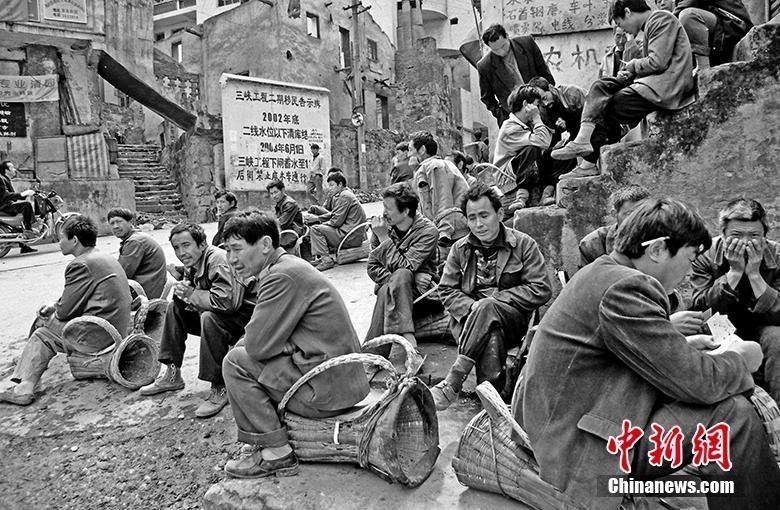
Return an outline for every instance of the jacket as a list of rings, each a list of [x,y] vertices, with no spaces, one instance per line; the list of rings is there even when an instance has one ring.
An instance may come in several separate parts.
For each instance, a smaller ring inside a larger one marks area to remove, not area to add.
[[[245,329],[245,348],[250,357],[264,366],[258,381],[263,386],[285,392],[305,373],[329,359],[341,355],[361,351],[358,339],[345,304],[337,290],[329,280],[307,262],[278,248],[272,255],[270,265],[257,276],[257,302],[250,320]],[[311,405],[320,410],[341,410],[354,406],[368,394],[369,388],[362,364],[351,363],[329,369],[308,382],[308,386],[313,390]]]
[[[581,116],[587,93],[584,89],[575,85],[562,85],[551,87],[551,91],[555,99],[553,104],[549,107],[540,107],[540,111],[542,119],[545,123],[553,132],[553,138],[549,145],[552,147],[559,141],[564,130],[557,127],[556,122],[560,117],[566,124],[566,130],[570,135],[570,139],[574,139],[577,135],[580,127]]]
[[[191,270],[190,274],[187,278],[192,282],[195,289],[189,298],[189,303],[197,308],[199,312],[208,311],[223,313],[232,313],[237,311],[241,306],[244,296],[245,288],[233,273],[227,261],[225,251],[215,246],[207,246],[198,267]]]
[[[493,164],[510,175],[515,175],[512,165],[512,161],[522,147],[534,146],[544,150],[549,148],[553,132],[542,121],[530,128],[512,112],[499,130],[494,153]]]
[[[372,236],[372,248],[367,261],[367,269],[368,275],[376,284],[377,288],[387,282],[393,272],[399,269],[407,269],[414,273],[428,273],[435,279],[437,275],[437,253],[438,231],[431,221],[423,216],[420,212],[417,212],[410,228],[400,239],[395,229],[389,228],[389,239],[379,243],[377,236]]]
[[[56,319],[66,321],[86,315],[96,316],[106,320],[114,326],[123,338],[130,324],[131,310],[131,297],[129,285],[123,269],[117,260],[93,249],[73,259],[65,268],[65,283],[62,295],[55,304]]]
[[[420,209],[425,217],[432,221],[439,231],[439,241],[448,240],[453,241],[462,237],[469,233],[465,218],[459,208],[462,200],[469,188],[467,181],[453,163],[435,156],[421,162],[415,174],[415,185],[420,201]]]
[[[366,217],[365,212],[353,192],[350,188],[345,188],[340,192],[332,197],[333,208],[329,214],[325,216],[326,220],[322,224],[338,229],[343,236],[358,225],[366,221]]]
[[[21,194],[16,192],[11,181],[7,176],[0,174],[0,209],[14,202],[24,200],[24,198]]]
[[[238,210],[236,206],[233,206],[219,216],[218,223],[218,229],[212,241],[212,246],[218,246],[224,242],[223,235],[224,227],[228,220],[238,213]]]
[[[487,108],[500,123],[505,119],[510,111],[507,100],[514,86],[513,80],[503,63],[502,57],[497,56],[491,51],[477,62],[481,100]],[[531,36],[518,36],[510,39],[510,45],[515,57],[520,75],[525,83],[537,76],[542,76],[553,86],[555,81],[537,44]]]
[[[754,296],[747,277],[743,275],[735,290],[730,287],[725,276],[731,267],[723,254],[723,237],[714,237],[712,247],[692,264],[693,274],[691,281],[693,288],[693,309],[704,310],[711,308],[715,312],[726,314],[738,329],[759,327],[767,325],[780,325],[780,251],[780,244],[767,239],[763,258],[758,271],[769,286],[757,300]]]
[[[618,458],[607,451],[607,438],[620,435],[623,419],[644,430],[653,409],[668,399],[707,406],[751,389],[754,384],[743,357],[734,352],[710,355],[691,347],[669,320],[669,305],[664,288],[656,279],[635,269],[627,257],[617,253],[603,256],[578,272],[564,288],[542,319],[534,336],[522,382],[516,389],[513,415],[527,433],[543,479],[585,507],[596,510],[618,509],[621,498],[595,498],[596,475],[621,476]]]
[[[660,108],[674,110],[682,108],[692,103],[694,99],[692,93],[694,86],[692,73],[693,67],[692,49],[687,34],[677,18],[669,11],[657,10],[651,13],[644,26],[643,57],[634,60],[636,75],[630,87],[647,100]]]
[[[132,279],[138,282],[144,290],[149,299],[160,298],[167,280],[166,259],[162,248],[151,236],[134,230],[124,239],[120,243],[118,263],[122,266],[128,279]]]
[[[499,226],[507,247],[499,249],[496,265],[496,275],[498,282],[498,291],[493,295],[494,299],[523,311],[531,312],[547,302],[552,294],[544,258],[534,240],[526,234],[502,225]],[[447,259],[439,285],[439,294],[444,305],[454,320],[459,322],[467,317],[474,301],[477,274],[475,246],[479,246],[479,240],[471,234],[454,244]]]
[[[582,238],[578,245],[580,254],[580,268],[591,263],[603,255],[611,253],[614,246],[616,236],[617,224],[612,224],[605,226],[599,227]]]
[[[293,230],[299,235],[304,232],[303,223],[303,216],[298,204],[293,198],[284,193],[282,200],[275,204],[275,212],[279,225],[280,231],[289,230]]]

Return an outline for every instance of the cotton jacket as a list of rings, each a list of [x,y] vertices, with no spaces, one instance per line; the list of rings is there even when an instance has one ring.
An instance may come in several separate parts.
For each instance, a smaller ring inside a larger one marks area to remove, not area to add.
[[[245,288],[234,275],[227,261],[225,251],[214,246],[208,246],[205,251],[198,266],[192,270],[189,278],[194,284],[195,289],[189,298],[189,302],[201,312],[208,311],[223,313],[234,313],[240,308],[244,296]]]
[[[353,192],[350,188],[344,188],[343,190],[332,197],[332,209],[330,213],[320,217],[325,219],[322,224],[338,229],[341,234],[345,235],[356,226],[366,221],[366,217],[365,212]]]
[[[121,241],[118,260],[128,278],[137,281],[141,286],[149,299],[160,298],[167,280],[166,259],[162,248],[151,236],[134,230],[129,236]]]
[[[469,188],[468,183],[461,173],[452,162],[444,160],[438,157],[432,157],[421,162],[415,174],[415,184],[420,200],[420,211],[438,228],[440,241],[446,239],[453,241],[462,237],[469,233],[465,218],[459,208],[462,200]]]
[[[438,231],[431,221],[418,212],[417,212],[409,230],[400,239],[394,228],[389,228],[389,238],[380,243],[376,236],[372,236],[372,249],[369,255],[367,265],[368,276],[379,286],[387,282],[393,272],[399,269],[407,269],[414,273],[426,273],[435,278],[437,277],[437,253]]]
[[[500,128],[495,146],[493,162],[495,166],[509,174],[514,175],[515,173],[512,167],[512,160],[523,147],[533,146],[546,150],[549,146],[552,139],[552,132],[541,120],[531,128],[523,122],[512,112]]]
[[[285,193],[283,199],[279,202],[275,204],[275,212],[281,230],[292,230],[299,234],[303,233],[303,217],[299,206],[295,200]]]
[[[0,209],[14,202],[24,200],[24,198],[21,194],[16,192],[11,181],[7,176],[0,174]]]
[[[212,246],[218,246],[224,242],[223,233],[225,225],[229,219],[231,219],[238,211],[237,207],[233,206],[219,216],[218,223],[218,229],[212,241]]]

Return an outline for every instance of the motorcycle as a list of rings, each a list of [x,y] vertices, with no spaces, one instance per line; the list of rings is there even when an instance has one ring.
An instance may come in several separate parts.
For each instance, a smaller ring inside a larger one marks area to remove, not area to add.
[[[37,235],[32,238],[25,238],[23,232],[22,215],[9,215],[0,211],[0,258],[4,257],[10,250],[22,244],[33,245],[59,241],[62,234],[62,227],[66,219],[77,213],[69,212],[59,212],[66,202],[54,191],[46,192],[39,190],[34,190],[35,194],[31,196],[36,218],[33,228]]]

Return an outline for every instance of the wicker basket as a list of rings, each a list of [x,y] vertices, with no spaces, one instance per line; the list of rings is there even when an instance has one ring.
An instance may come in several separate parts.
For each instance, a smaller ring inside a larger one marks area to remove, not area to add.
[[[446,310],[443,310],[414,320],[415,336],[418,341],[423,342],[435,342],[452,344],[456,343],[449,326],[450,322],[450,317]]]
[[[771,450],[775,457],[778,463],[780,463],[780,411],[778,405],[766,391],[759,386],[755,386],[752,396],[750,398],[758,413],[765,427]]]
[[[347,233],[339,244],[335,252],[336,258],[336,264],[341,265],[356,262],[369,256],[370,249],[370,243],[365,233],[366,229],[370,226],[370,222],[365,222],[356,226]],[[361,244],[354,246],[359,239]]]
[[[459,482],[472,488],[497,493],[518,501],[536,510],[578,510],[582,508],[572,502],[569,497],[539,477],[539,467],[528,444],[527,435],[514,420],[497,392],[488,382],[478,385],[477,392],[486,409],[473,418],[466,427],[462,435],[452,464]],[[519,442],[513,440],[513,432]]]
[[[128,282],[130,289],[132,299],[131,306],[131,310],[136,310],[140,307],[142,303],[147,297],[145,291],[141,285],[136,280],[129,279]]]
[[[308,372],[292,386],[279,404],[279,413],[286,425],[292,447],[302,461],[355,463],[390,482],[396,482],[415,488],[425,481],[432,471],[440,451],[438,444],[438,422],[432,398],[427,387],[416,378],[397,377],[391,363],[380,356],[364,353],[351,353],[331,359]],[[326,419],[312,419],[285,412],[285,406],[298,389],[310,379],[332,367],[350,363],[370,363],[390,371],[388,389],[375,401],[352,412]]]
[[[165,316],[170,302],[164,299],[159,298],[150,300],[146,308],[142,308],[135,316],[133,323],[133,332],[142,333],[151,338],[155,343],[158,349],[161,341]]]

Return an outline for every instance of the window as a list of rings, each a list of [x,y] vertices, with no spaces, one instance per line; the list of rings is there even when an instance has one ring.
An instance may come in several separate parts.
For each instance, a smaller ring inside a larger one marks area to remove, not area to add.
[[[310,13],[306,13],[307,33],[310,37],[320,38],[319,17],[316,15]]]
[[[165,37],[165,33],[163,32],[159,33],[155,33],[154,37],[155,39],[155,41],[160,41],[164,39]]]
[[[351,55],[351,51],[350,34],[349,30],[341,27],[339,27],[340,38],[339,43],[340,59],[340,63],[341,67],[346,68],[351,68],[352,64]]]
[[[375,62],[378,61],[378,49],[377,42],[370,39],[367,40],[367,45],[368,59]]]
[[[171,57],[178,62],[182,62],[182,43],[180,42],[175,42],[171,44]]]
[[[180,33],[183,32],[184,28],[182,27],[183,28],[179,28],[173,29],[171,33],[174,34]]]
[[[387,97],[378,95],[376,97],[376,123],[377,127],[384,129],[389,129],[389,114],[388,101]]]
[[[228,5],[241,2],[241,0],[218,0],[217,5],[218,7],[222,7]]]

